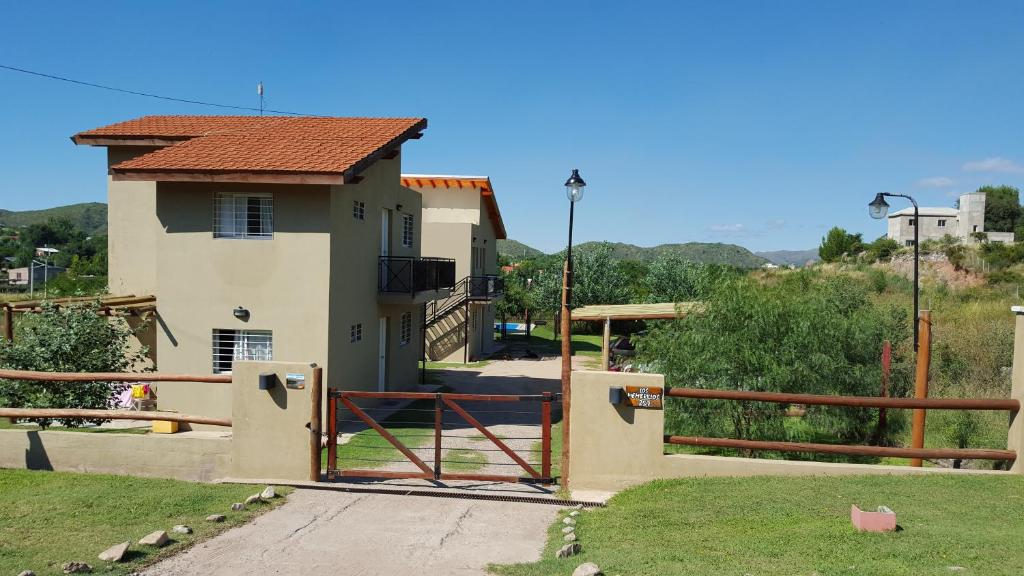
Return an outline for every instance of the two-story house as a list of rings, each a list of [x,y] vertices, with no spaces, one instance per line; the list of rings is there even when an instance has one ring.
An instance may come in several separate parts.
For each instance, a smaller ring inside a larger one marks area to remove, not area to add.
[[[985,214],[986,194],[982,192],[960,194],[956,208],[938,207],[919,207],[916,218],[914,209],[910,207],[893,212],[888,215],[887,237],[896,241],[902,246],[913,246],[915,229],[921,242],[940,239],[950,236],[966,243],[975,242],[975,234],[982,233],[989,242],[1013,243],[1015,239],[1013,232],[992,232],[985,229]]]
[[[494,301],[503,295],[502,279],[498,275],[496,239],[506,239],[506,232],[490,180],[485,176],[465,176],[402,174],[402,184],[420,193],[423,199],[423,250],[429,254],[455,259],[457,284],[449,297],[427,303],[425,316],[426,338],[426,357],[431,360],[465,362],[481,358],[494,349]]]
[[[225,373],[236,359],[319,362],[324,368],[325,384],[336,389],[401,390],[415,386],[421,347],[422,306],[428,300],[447,296],[455,282],[455,266],[451,260],[421,258],[421,194],[401,185],[401,145],[420,136],[428,123],[422,118],[247,117],[231,116],[148,116],[83,132],[71,137],[76,144],[106,147],[108,177],[109,287],[113,294],[156,295],[157,311],[152,342],[159,371],[170,373]],[[204,415],[226,416],[231,414],[231,387],[177,382],[159,389],[159,408]]]

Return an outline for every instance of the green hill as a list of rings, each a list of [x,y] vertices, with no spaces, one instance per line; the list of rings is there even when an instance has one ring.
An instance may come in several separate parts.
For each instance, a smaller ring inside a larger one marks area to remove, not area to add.
[[[533,258],[544,255],[542,251],[526,245],[515,240],[499,240],[497,242],[497,250],[499,254],[509,257],[512,261],[528,258]]]
[[[817,248],[806,250],[785,250],[757,252],[756,255],[767,259],[773,263],[782,266],[794,265],[799,267],[805,265],[809,262],[818,262],[820,259]]]
[[[45,222],[51,218],[67,218],[81,230],[89,235],[106,233],[107,223],[107,207],[105,203],[92,202],[75,204],[40,210],[15,211],[0,209],[0,226],[15,227],[21,227]]]
[[[757,268],[769,261],[764,258],[756,255],[745,248],[732,244],[690,242],[678,244],[664,244],[652,247],[643,247],[622,243],[611,243],[614,258],[624,260],[652,261],[663,255],[676,255],[686,260],[703,263],[714,264],[722,264],[745,268]],[[577,249],[584,250],[597,246],[599,242],[588,242],[580,245]]]

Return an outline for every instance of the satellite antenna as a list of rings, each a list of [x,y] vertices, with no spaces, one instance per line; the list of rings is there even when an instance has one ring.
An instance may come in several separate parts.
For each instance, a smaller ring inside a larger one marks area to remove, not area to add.
[[[262,81],[259,81],[257,85],[257,92],[259,99],[259,105],[260,115],[263,116],[264,102],[264,87]]]

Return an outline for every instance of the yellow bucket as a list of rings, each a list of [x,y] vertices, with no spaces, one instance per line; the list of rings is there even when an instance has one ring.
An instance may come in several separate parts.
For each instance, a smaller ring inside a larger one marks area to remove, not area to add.
[[[152,423],[152,432],[160,434],[172,434],[177,432],[179,423],[175,421],[170,421],[154,420]]]
[[[137,399],[141,399],[146,397],[146,392],[145,385],[140,384],[136,384],[131,387],[132,394],[132,398]]]

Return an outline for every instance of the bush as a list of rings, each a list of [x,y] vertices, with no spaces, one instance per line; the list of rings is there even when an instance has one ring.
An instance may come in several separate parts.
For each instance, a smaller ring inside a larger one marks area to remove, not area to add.
[[[638,345],[639,362],[655,364],[669,385],[717,389],[848,395],[877,395],[881,375],[880,359],[883,340],[901,342],[911,333],[907,309],[878,306],[870,302],[868,285],[846,276],[828,277],[810,270],[791,274],[774,284],[765,284],[746,278],[726,282],[707,300],[705,312],[653,327]],[[786,438],[785,405],[770,403],[711,401],[670,402],[665,413],[667,433],[691,435],[722,435],[745,439],[773,440]],[[863,442],[871,437],[877,417],[877,410],[810,406],[803,421],[819,434],[827,434],[833,442]],[[909,365],[896,352],[891,389],[893,396],[903,396],[909,385]]]
[[[146,349],[130,346],[135,333],[120,320],[97,314],[98,303],[86,305],[61,307],[46,304],[40,314],[26,314],[18,317],[16,337],[13,343],[3,341],[0,345],[0,366],[8,369],[65,372],[123,372],[131,370],[145,359]],[[0,405],[7,407],[109,409],[111,398],[126,388],[126,384],[102,382],[39,382],[0,380]],[[86,421],[79,419],[59,419],[64,426],[77,427]],[[51,420],[37,420],[41,426],[49,426]]]

